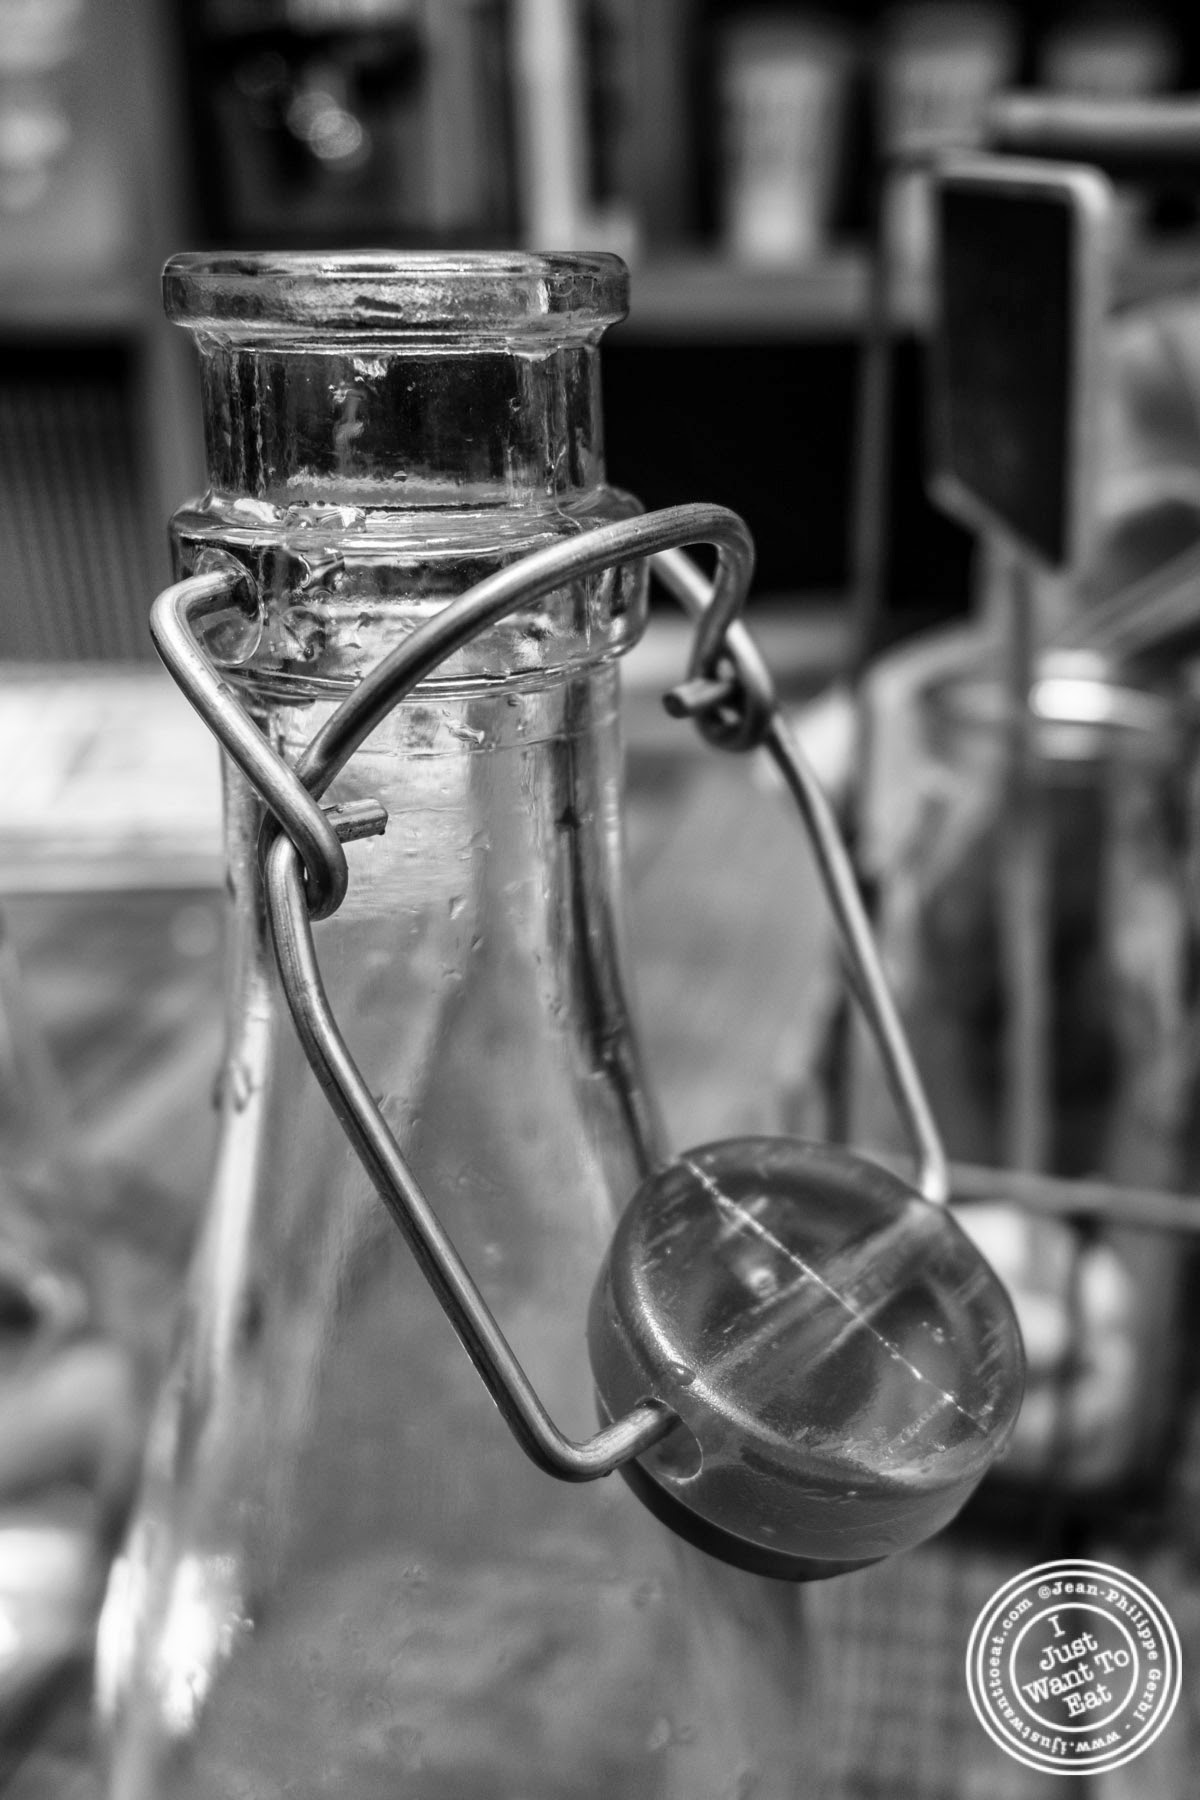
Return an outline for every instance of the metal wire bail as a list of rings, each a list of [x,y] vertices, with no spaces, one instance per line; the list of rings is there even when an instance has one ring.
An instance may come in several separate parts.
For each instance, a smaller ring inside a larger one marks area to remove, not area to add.
[[[264,855],[267,905],[284,994],[309,1062],[356,1153],[414,1254],[472,1361],[523,1450],[545,1471],[571,1481],[594,1479],[639,1456],[674,1428],[677,1416],[661,1402],[647,1401],[579,1444],[565,1437],[550,1418],[413,1174],[339,1031],[324,990],[312,937],[312,922],[335,911],[347,889],[343,840],[386,828],[386,813],[376,801],[325,810],[318,799],[373,729],[448,656],[519,606],[549,596],[567,583],[642,557],[698,623],[686,682],[667,699],[675,713],[692,717],[707,740],[734,752],[764,745],[780,769],[807,825],[865,1011],[877,1038],[917,1157],[919,1186],[927,1199],[944,1200],[948,1183],[941,1146],[877,958],[870,932],[832,812],[780,713],[768,669],[740,618],[753,568],[753,544],[743,520],[724,508],[694,503],[623,520],[532,553],[475,585],[397,645],[337,708],[291,767],[274,751],[196,641],[195,627],[240,578],[236,571],[215,571],[180,582],[160,596],[151,612],[154,641],[171,674],[260,796],[274,821]],[[711,583],[681,550],[696,543],[713,545],[718,559]]]

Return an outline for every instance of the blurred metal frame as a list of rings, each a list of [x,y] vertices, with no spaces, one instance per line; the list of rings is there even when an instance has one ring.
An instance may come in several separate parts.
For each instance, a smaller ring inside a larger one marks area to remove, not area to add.
[[[1191,174],[1200,190],[1200,95],[1183,95],[1135,101],[1101,100],[1014,90],[996,94],[987,111],[979,149],[999,155],[1090,164],[1111,177],[1139,180]],[[903,166],[930,164],[930,156],[881,162],[877,174],[872,216],[870,275],[858,397],[858,444],[852,495],[852,617],[848,675],[856,682],[876,650],[884,598],[889,528],[893,402],[893,359],[898,318],[911,310],[912,295],[901,293],[902,284],[889,259],[884,224],[884,192],[889,173]]]

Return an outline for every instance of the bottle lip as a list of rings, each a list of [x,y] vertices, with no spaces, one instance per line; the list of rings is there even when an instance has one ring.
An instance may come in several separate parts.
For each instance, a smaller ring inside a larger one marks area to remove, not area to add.
[[[1176,697],[1153,685],[1140,685],[1130,672],[1090,651],[1058,651],[1041,655],[1030,692],[1030,725],[1040,763],[1086,765],[1120,755],[1169,762],[1177,761],[1183,717]],[[929,683],[923,698],[931,724],[940,731],[953,734],[956,743],[979,740],[1001,746],[1013,721],[1010,691],[994,670],[962,669]]]
[[[516,338],[525,336],[588,340],[627,315],[628,271],[620,258],[610,253],[430,252],[363,249],[333,252],[190,252],[171,256],[163,271],[164,307],[170,320],[197,333],[242,342],[296,339],[365,338],[375,342],[452,335]]]

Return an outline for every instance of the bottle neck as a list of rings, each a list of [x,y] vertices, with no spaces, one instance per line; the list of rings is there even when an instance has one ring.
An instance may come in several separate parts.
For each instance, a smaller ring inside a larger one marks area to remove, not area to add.
[[[208,474],[214,495],[247,497],[285,509],[312,505],[390,509],[554,506],[595,492],[604,482],[598,346],[592,341],[413,340],[409,345],[235,344],[201,334],[200,341]]]
[[[350,879],[344,902],[318,933],[319,958],[330,1003],[369,1079],[386,1095],[418,1176],[454,1212],[463,1135],[471,1119],[535,1116],[546,1103],[556,1124],[540,1121],[536,1138],[544,1147],[557,1134],[599,1156],[608,1206],[626,1200],[657,1152],[657,1128],[643,1088],[625,1001],[626,926],[621,823],[622,749],[619,673],[612,660],[552,683],[449,693],[428,704],[415,695],[388,713],[330,788],[331,800],[381,800],[391,821],[383,836],[347,845]],[[229,769],[226,812],[228,864],[236,909],[233,1020],[256,1020],[263,995],[276,987],[258,851],[263,808],[240,775]],[[328,701],[273,708],[262,721],[290,763],[324,720]],[[300,1089],[303,1057],[277,995],[279,1093]],[[311,1136],[313,1158],[331,1134],[323,1106],[303,1123],[289,1104],[284,1123],[290,1141]],[[505,1196],[506,1229],[519,1232],[530,1200],[520,1179]],[[554,1206],[588,1186],[583,1174],[554,1192]],[[296,1204],[290,1183],[281,1183],[276,1201],[286,1212]],[[329,1196],[319,1185],[313,1204],[324,1210]],[[446,1113],[437,1098],[458,1094]]]

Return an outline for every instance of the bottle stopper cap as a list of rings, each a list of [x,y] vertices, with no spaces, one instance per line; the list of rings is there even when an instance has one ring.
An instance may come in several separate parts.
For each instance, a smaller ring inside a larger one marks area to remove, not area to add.
[[[725,1141],[690,1151],[643,1183],[620,1221],[591,1302],[588,1341],[602,1416],[610,1420],[651,1399],[678,1414],[677,1428],[621,1470],[647,1506],[680,1534],[727,1561],[767,1574],[802,1579],[839,1572],[912,1546],[942,1527],[962,1506],[1009,1437],[1020,1406],[1024,1369],[1019,1329],[1006,1290],[951,1214],[881,1167],[829,1146],[767,1136]]]

